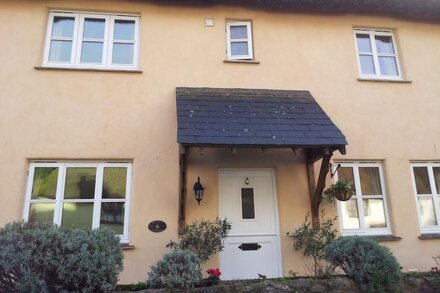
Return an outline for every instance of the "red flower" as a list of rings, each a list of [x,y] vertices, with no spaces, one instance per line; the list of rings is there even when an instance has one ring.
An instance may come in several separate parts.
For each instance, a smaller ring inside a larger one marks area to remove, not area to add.
[[[218,269],[220,268],[216,268],[214,269],[208,269],[206,272],[212,277],[219,278],[221,274],[220,270]]]

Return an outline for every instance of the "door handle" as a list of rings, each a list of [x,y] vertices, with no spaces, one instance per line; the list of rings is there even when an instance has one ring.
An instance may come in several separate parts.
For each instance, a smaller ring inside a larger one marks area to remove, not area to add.
[[[244,251],[259,250],[262,246],[257,243],[242,243],[238,248]]]

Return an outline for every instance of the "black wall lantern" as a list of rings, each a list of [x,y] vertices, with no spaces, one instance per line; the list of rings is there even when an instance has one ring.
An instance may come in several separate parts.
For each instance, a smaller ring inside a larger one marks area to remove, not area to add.
[[[194,185],[193,190],[194,188],[195,199],[197,200],[198,204],[199,206],[200,204],[200,202],[203,198],[204,189],[205,189],[202,185],[200,181],[200,177],[198,177],[198,179],[196,183]]]

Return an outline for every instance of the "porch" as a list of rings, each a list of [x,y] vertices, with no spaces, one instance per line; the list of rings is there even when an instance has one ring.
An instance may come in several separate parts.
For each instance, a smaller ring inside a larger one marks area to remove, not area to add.
[[[196,88],[177,88],[178,141],[180,145],[180,197],[179,226],[200,218],[211,219],[224,216],[231,220],[233,227],[221,255],[212,259],[208,266],[221,266],[228,279],[253,277],[258,272],[265,272],[271,277],[281,276],[297,266],[300,256],[294,252],[285,234],[303,221],[305,213],[311,211],[314,225],[319,225],[319,207],[332,155],[337,150],[345,155],[346,140],[341,132],[322,109],[308,91]],[[194,196],[193,186],[199,177],[204,189],[204,195],[199,205]],[[243,270],[248,271],[250,275],[238,275]]]

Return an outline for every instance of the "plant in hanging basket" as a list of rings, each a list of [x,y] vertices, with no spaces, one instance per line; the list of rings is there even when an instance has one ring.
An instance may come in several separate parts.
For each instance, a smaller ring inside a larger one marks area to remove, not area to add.
[[[344,181],[339,181],[339,179],[336,183],[329,186],[324,193],[329,201],[333,198],[334,198],[340,201],[348,201],[352,196],[354,192],[354,188],[353,184],[346,180]]]

